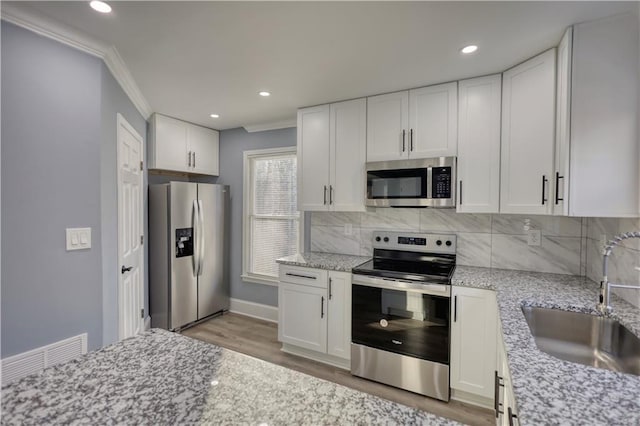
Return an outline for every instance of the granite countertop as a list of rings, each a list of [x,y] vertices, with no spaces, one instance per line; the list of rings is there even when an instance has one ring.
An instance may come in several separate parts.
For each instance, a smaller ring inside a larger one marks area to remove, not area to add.
[[[371,257],[317,252],[305,252],[277,259],[276,261],[281,264],[313,268],[347,272],[351,272],[352,268],[357,266],[371,259]]]
[[[500,317],[514,393],[517,403],[519,422],[524,425],[553,424],[598,425],[602,424],[631,425],[640,425],[640,377],[599,369],[561,360],[541,351],[537,347],[521,309],[523,305],[545,307],[595,314],[600,285],[584,277],[565,275],[458,266],[453,277],[452,285],[492,289],[496,291]],[[639,309],[616,297],[612,303],[614,310],[611,316],[619,321],[635,334],[640,336],[640,316]]]
[[[293,424],[318,425],[351,424],[414,424],[451,425],[455,422],[289,369],[164,330],[154,329],[88,354],[67,363],[45,369],[41,372],[21,379],[2,388],[2,424],[220,424],[285,425]]]

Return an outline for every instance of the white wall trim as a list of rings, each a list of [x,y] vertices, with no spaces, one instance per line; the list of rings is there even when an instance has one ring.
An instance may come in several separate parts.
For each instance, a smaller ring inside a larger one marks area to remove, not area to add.
[[[260,124],[251,125],[247,125],[243,126],[246,131],[250,133],[264,131],[280,129],[296,127],[297,125],[297,120],[294,118],[292,119]]]
[[[271,306],[243,300],[240,299],[230,298],[230,312],[236,313],[255,318],[277,323],[278,321],[278,308]]]
[[[13,4],[4,2],[1,9],[1,19],[29,30],[37,34],[54,40],[102,59],[119,84],[143,117],[147,120],[153,111],[115,47],[106,44],[82,32],[75,30],[29,8],[24,5]]]
[[[2,379],[1,378],[2,386],[26,376],[40,371],[51,366],[69,361],[83,354],[87,354],[87,342],[88,336],[86,332],[63,340],[2,359],[1,365]]]

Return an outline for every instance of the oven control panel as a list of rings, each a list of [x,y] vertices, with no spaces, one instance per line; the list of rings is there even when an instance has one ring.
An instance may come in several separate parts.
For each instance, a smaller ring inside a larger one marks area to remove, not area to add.
[[[442,234],[420,233],[400,232],[378,231],[374,231],[373,236],[372,247],[381,249],[396,250],[450,254],[456,254],[456,248],[457,238],[455,234]]]

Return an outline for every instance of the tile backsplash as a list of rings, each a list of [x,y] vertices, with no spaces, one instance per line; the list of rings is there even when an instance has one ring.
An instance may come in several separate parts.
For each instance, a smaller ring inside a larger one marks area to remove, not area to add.
[[[360,213],[316,212],[311,214],[311,234],[310,249],[314,251],[361,255],[372,255],[372,231],[386,229],[419,232],[454,233],[458,238],[458,263],[462,265],[477,266],[579,275],[586,275],[596,281],[600,280],[601,271],[600,236],[605,235],[607,240],[624,231],[640,230],[640,219],[612,219],[523,215],[487,214],[463,214],[451,209],[398,209],[383,208]],[[640,239],[626,241],[622,247],[616,248],[610,262],[610,280],[632,284],[640,284],[640,271],[633,268],[640,266]],[[540,230],[542,237],[540,246],[528,246],[525,225],[531,229]],[[617,292],[636,306],[640,306],[640,291]]]

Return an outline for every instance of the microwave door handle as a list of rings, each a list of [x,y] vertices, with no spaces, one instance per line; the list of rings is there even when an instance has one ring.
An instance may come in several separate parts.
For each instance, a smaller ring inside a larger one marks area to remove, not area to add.
[[[432,167],[428,167],[427,170],[427,179],[426,186],[427,191],[426,196],[429,200],[433,198],[432,189],[433,176],[433,172]]]

